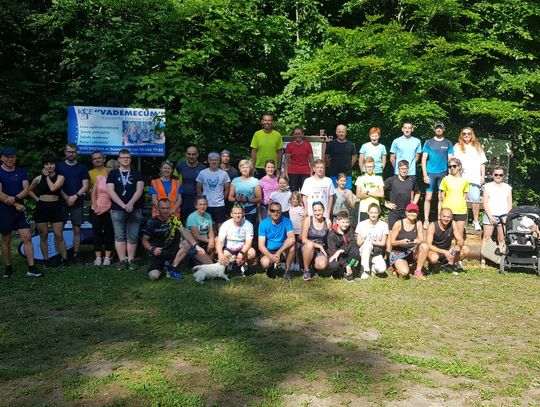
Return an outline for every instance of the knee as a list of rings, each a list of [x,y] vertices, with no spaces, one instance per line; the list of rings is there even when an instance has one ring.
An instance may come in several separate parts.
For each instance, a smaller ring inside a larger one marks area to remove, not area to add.
[[[424,242],[419,245],[419,251],[422,252],[427,252],[429,250],[429,246]]]
[[[250,248],[247,254],[247,259],[251,261],[251,260],[255,259],[256,255],[256,252],[254,248]]]
[[[470,248],[468,246],[464,245],[461,249],[462,257],[464,257],[468,256],[470,252]]]
[[[438,253],[430,252],[429,251],[427,258],[430,264],[435,264],[439,261],[439,257]]]
[[[322,256],[318,256],[316,260],[315,261],[314,267],[318,270],[322,270],[326,269],[328,265],[328,261],[326,257]]]
[[[263,269],[265,269],[269,268],[271,263],[268,257],[264,256],[260,259],[260,262]]]

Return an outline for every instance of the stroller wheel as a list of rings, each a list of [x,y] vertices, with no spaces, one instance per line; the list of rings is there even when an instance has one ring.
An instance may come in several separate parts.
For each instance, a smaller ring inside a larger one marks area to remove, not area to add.
[[[507,274],[506,267],[506,255],[501,255],[500,258],[500,274]]]

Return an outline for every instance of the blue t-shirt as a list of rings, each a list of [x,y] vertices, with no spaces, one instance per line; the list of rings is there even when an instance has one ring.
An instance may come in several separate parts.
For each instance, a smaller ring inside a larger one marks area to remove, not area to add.
[[[23,181],[28,180],[27,170],[17,167],[12,171],[6,171],[0,165],[0,183],[2,187],[2,192],[10,196],[15,196],[23,190]],[[11,208],[13,209],[13,206],[4,204],[5,203],[0,202],[0,209]]]
[[[420,154],[422,151],[421,143],[419,139],[415,137],[411,136],[408,138],[403,135],[393,141],[390,149],[390,153],[396,154],[395,166],[394,171],[397,176],[398,172],[398,165],[399,161],[403,160],[407,160],[409,164],[409,168],[408,175],[416,175],[416,163],[415,158],[416,154]]]
[[[261,221],[259,224],[258,231],[259,237],[263,236],[266,237],[266,246],[268,250],[276,250],[282,247],[283,244],[287,238],[287,234],[289,231],[293,231],[293,226],[291,221],[288,217],[281,216],[278,224],[274,224],[270,216]]]
[[[168,180],[168,181],[161,180],[164,189],[167,196],[169,196],[170,192],[172,188],[172,180]],[[158,195],[158,192],[156,191],[151,182],[149,190],[149,195]],[[183,186],[180,186],[179,191],[177,192],[182,193],[183,191]]]
[[[65,180],[62,189],[66,195],[70,196],[74,195],[79,191],[82,186],[83,180],[90,180],[89,174],[87,169],[83,164],[77,163],[74,165],[69,165],[64,161],[62,161],[57,164],[58,173],[64,176]],[[75,207],[79,207],[83,205],[83,199],[79,197],[73,206]]]
[[[198,228],[200,235],[205,238],[208,238],[209,234],[210,227],[212,227],[213,222],[210,214],[206,213],[201,217],[197,211],[195,211],[188,216],[186,224],[186,228],[189,230],[194,226]]]
[[[364,154],[364,158],[371,157],[374,159],[374,165],[375,163],[374,172],[377,174],[383,174],[382,160],[383,156],[387,156],[387,151],[385,146],[381,144],[374,145],[370,142],[369,142],[362,145],[359,154]]]
[[[445,139],[438,141],[433,138],[426,141],[421,152],[428,154],[426,168],[428,174],[436,174],[446,172],[448,169],[448,155],[454,153],[453,144],[447,139]]]
[[[254,177],[247,179],[240,177],[238,177],[233,179],[231,183],[235,188],[235,194],[238,198],[241,194],[245,196],[250,200],[255,198],[254,190],[259,184],[259,180]],[[256,212],[257,205],[252,203],[242,203],[246,215],[252,214]]]
[[[186,195],[197,196],[197,190],[196,188],[197,184],[196,180],[199,173],[207,167],[199,162],[196,166],[192,167],[188,165],[186,161],[182,161],[182,162],[178,164],[176,168],[177,172],[181,175],[182,179],[182,185],[183,191],[182,195]]]

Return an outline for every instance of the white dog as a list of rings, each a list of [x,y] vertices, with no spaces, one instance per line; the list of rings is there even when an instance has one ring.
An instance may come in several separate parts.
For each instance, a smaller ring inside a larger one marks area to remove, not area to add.
[[[210,279],[221,278],[227,281],[230,281],[225,273],[226,266],[219,263],[215,263],[213,264],[208,264],[198,265],[193,268],[195,281],[202,284],[205,279]]]

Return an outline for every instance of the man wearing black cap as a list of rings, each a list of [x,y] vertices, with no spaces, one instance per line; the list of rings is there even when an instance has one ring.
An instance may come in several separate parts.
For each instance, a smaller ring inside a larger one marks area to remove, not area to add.
[[[15,166],[16,158],[16,150],[11,147],[6,147],[2,150],[1,157],[2,163],[0,167],[0,232],[2,236],[2,253],[5,264],[4,278],[12,277],[13,273],[13,268],[11,264],[11,253],[10,248],[11,238],[11,234],[14,230],[18,231],[25,248],[25,253],[28,265],[27,277],[42,277],[43,273],[34,265],[34,255],[30,229],[26,216],[26,209],[24,205],[24,198],[29,194],[29,182],[26,170]]]
[[[424,229],[427,229],[429,222],[429,216],[433,192],[438,192],[440,183],[448,172],[448,160],[453,157],[454,150],[451,142],[444,137],[445,125],[441,122],[436,122],[433,128],[435,134],[433,138],[426,141],[422,150],[422,161],[423,181],[427,185],[424,206]],[[442,201],[439,199],[439,209],[437,213],[440,213],[440,206]]]

